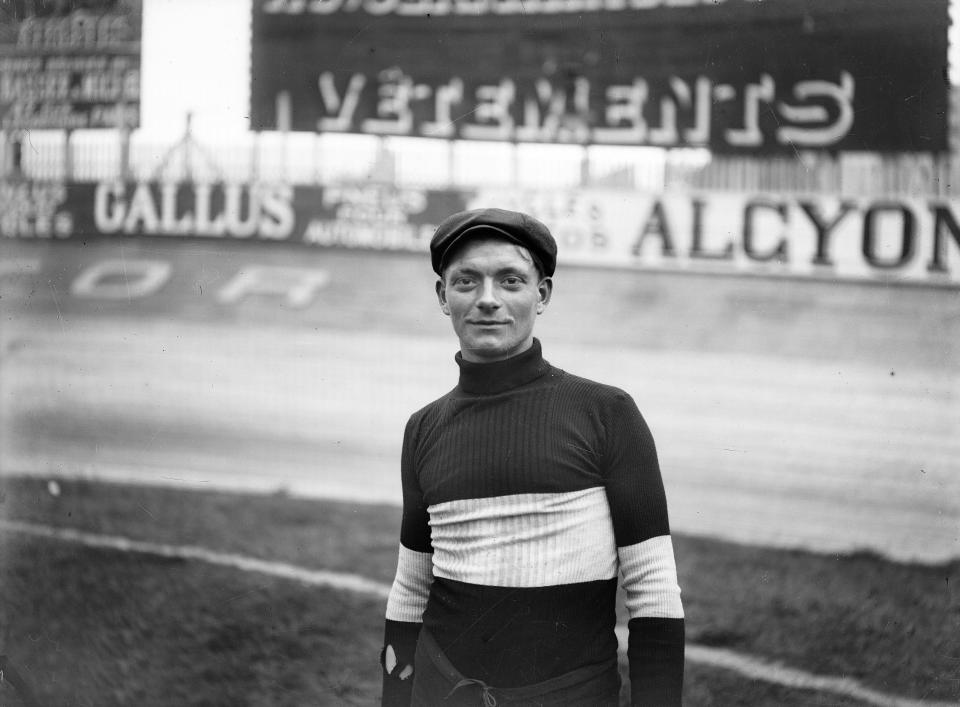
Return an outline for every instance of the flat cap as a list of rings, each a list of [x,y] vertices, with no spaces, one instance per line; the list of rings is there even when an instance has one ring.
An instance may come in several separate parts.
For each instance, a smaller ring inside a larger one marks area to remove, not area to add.
[[[527,248],[546,276],[552,276],[556,268],[557,245],[548,228],[538,220],[524,213],[494,208],[484,208],[455,213],[445,219],[437,228],[430,242],[431,260],[434,272],[441,275],[446,262],[446,257],[453,247],[467,238],[489,236],[501,237]]]

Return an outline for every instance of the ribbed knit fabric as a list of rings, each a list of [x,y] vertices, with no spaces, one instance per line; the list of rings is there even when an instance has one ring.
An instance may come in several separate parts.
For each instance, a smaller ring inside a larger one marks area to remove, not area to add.
[[[632,398],[621,390],[578,377],[551,366],[542,357],[539,340],[528,351],[502,362],[476,365],[456,356],[461,375],[456,389],[412,415],[406,427],[401,463],[404,504],[398,572],[388,604],[385,643],[393,648],[400,664],[411,663],[419,628],[424,625],[460,672],[494,686],[511,687],[540,682],[616,656],[615,602],[618,571],[622,576],[630,618],[631,679],[634,704],[679,705],[683,666],[683,619],[662,482],[653,439]],[[410,685],[386,675],[383,704],[404,704]]]

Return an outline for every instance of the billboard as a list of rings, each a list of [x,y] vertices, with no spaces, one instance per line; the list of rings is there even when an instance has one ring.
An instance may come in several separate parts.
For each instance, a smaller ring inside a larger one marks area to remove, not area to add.
[[[142,12],[141,0],[20,0],[0,3],[0,130],[115,128],[139,126],[141,27]]]
[[[741,154],[789,153],[796,150],[939,151],[947,148],[947,0],[503,0],[254,0],[252,21],[251,128],[517,141],[711,148],[716,153]]]
[[[752,192],[639,193],[608,189],[546,190],[506,189],[425,189],[366,183],[325,187],[276,184],[117,182],[96,183],[0,182],[0,238],[55,240],[97,237],[123,238],[132,237],[197,238],[300,244],[305,247],[426,252],[436,225],[452,212],[494,204],[531,213],[547,223],[557,240],[560,266],[573,265],[755,275],[867,280],[960,287],[960,201],[909,197],[864,198]]]

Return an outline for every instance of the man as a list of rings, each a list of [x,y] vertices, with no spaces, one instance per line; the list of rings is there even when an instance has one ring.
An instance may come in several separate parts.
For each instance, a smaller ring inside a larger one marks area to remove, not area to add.
[[[619,570],[628,610],[631,699],[633,705],[680,705],[683,672],[684,626],[663,488],[653,439],[633,400],[626,392],[566,373],[545,361],[533,325],[550,302],[557,247],[546,226],[527,215],[498,209],[480,209],[451,215],[437,228],[430,247],[440,309],[450,318],[459,341],[459,383],[451,392],[412,415],[405,429],[401,465],[403,512],[397,573],[388,601],[383,652],[383,705],[617,705],[619,689],[615,604]]]

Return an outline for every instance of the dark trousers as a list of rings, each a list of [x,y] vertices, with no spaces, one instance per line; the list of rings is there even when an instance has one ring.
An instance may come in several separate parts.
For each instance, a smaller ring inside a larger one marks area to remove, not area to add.
[[[620,680],[616,658],[601,664],[584,667],[540,683],[512,688],[499,688],[461,674],[449,661],[426,630],[421,630],[416,651],[413,690],[411,705],[418,707],[618,707]]]

